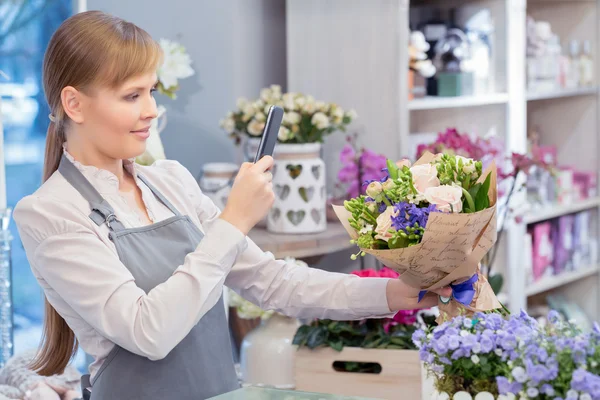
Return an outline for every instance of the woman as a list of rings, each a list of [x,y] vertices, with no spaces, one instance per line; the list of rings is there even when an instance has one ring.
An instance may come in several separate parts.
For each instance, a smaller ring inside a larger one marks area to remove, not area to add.
[[[157,68],[162,58],[160,47],[144,30],[118,18],[95,11],[78,14],[65,21],[51,39],[44,61],[44,89],[51,112],[48,132],[43,185],[34,194],[21,200],[13,213],[33,271],[43,289],[47,300],[43,344],[32,366],[42,376],[62,372],[79,345],[96,360],[90,366],[91,399],[204,399],[238,388],[222,298],[223,285],[227,285],[257,305],[296,317],[343,319],[392,316],[395,310],[432,306],[437,300],[431,296],[417,305],[418,291],[402,284],[400,280],[366,279],[288,264],[262,252],[246,235],[267,213],[274,199],[269,169],[274,161],[269,157],[241,167],[222,213],[200,190],[191,174],[176,161],[161,161],[148,168],[134,164],[131,160],[144,152],[151,120],[156,117],[155,89]]]

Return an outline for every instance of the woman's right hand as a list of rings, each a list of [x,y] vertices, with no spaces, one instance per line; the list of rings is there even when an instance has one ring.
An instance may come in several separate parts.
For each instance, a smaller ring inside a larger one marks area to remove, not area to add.
[[[275,198],[271,180],[273,175],[268,171],[273,165],[273,158],[270,156],[265,156],[255,163],[246,163],[242,164],[231,189],[226,206],[219,217],[225,220],[233,225],[246,235],[259,221],[265,217],[272,206]]]

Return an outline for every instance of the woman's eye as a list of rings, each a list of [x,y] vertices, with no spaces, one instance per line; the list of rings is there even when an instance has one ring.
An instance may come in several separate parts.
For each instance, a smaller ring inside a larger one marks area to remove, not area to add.
[[[127,99],[132,101],[137,99],[140,96],[137,94],[132,94],[134,95],[130,95]]]

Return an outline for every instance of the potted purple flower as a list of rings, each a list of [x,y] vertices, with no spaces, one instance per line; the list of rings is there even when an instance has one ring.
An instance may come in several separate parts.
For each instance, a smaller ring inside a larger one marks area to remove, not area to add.
[[[448,400],[534,399],[547,400],[600,400],[600,327],[596,324],[591,332],[584,333],[552,311],[548,316],[548,323],[543,325],[523,312],[506,318],[496,313],[478,313],[470,318],[459,316],[432,329],[422,329],[415,332],[413,338],[428,372],[434,379],[435,390],[434,398]]]

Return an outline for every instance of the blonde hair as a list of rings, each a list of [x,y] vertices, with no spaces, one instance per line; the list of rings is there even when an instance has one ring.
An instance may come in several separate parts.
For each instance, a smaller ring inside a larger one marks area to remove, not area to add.
[[[65,141],[65,130],[69,123],[69,119],[62,106],[61,95],[63,88],[70,86],[82,92],[90,91],[95,87],[106,85],[112,88],[116,88],[132,77],[156,71],[162,59],[162,52],[158,43],[144,30],[131,23],[99,11],[89,11],[74,15],[65,21],[52,36],[44,57],[43,72],[43,83],[46,99],[51,111],[51,119],[47,134],[43,176],[43,181],[47,180],[58,168],[63,152],[62,148]],[[74,334],[65,321],[46,299],[44,328],[41,347],[29,367],[39,374],[46,376],[62,373],[76,352],[78,344]]]

